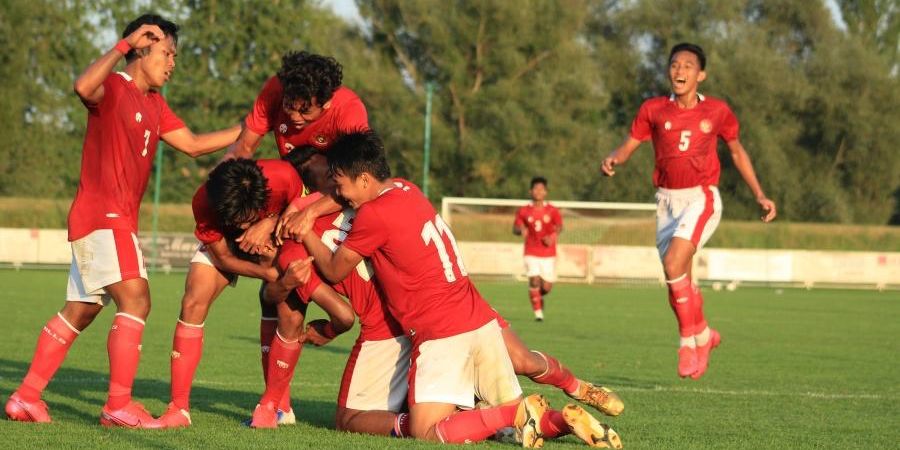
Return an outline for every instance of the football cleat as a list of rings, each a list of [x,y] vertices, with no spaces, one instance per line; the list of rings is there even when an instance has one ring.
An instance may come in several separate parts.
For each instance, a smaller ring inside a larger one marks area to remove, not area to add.
[[[588,446],[596,448],[611,448],[620,449],[624,447],[619,436],[613,429],[606,425],[599,422],[580,406],[572,404],[568,404],[562,411],[563,417],[572,433],[585,442]]]
[[[570,397],[578,401],[593,407],[605,415],[614,416],[621,414],[624,408],[624,403],[618,395],[606,387],[600,386],[596,386],[591,383],[579,379],[579,389],[574,393],[565,393]]]
[[[256,407],[253,413],[250,425],[251,428],[277,428],[277,414],[275,406],[273,403],[266,403],[265,405],[259,404]]]
[[[710,352],[720,344],[721,340],[720,334],[715,330],[711,329],[709,339],[706,346],[697,346],[696,353],[697,362],[696,371],[690,375],[692,379],[699,379],[704,374],[708,367]]]
[[[292,408],[284,412],[281,408],[276,411],[277,421],[277,425],[296,425],[296,417]]]
[[[169,403],[168,407],[164,414],[157,419],[157,428],[173,428],[188,427],[192,425],[190,414],[187,410],[179,408],[173,403]]]
[[[697,354],[696,349],[686,346],[681,346],[678,351],[678,375],[683,378],[691,375],[697,371]]]
[[[521,437],[522,448],[541,448],[544,442],[544,438],[540,426],[541,419],[548,407],[548,405],[544,397],[538,394],[533,394],[522,400],[518,406],[514,423],[517,431],[517,437]]]
[[[40,400],[36,402],[28,402],[21,398],[18,392],[14,392],[8,400],[5,406],[5,411],[8,419],[16,421],[42,423],[51,423],[51,419],[49,413],[46,403]]]
[[[107,405],[103,407],[100,418],[100,424],[108,427],[112,426],[116,427],[133,428],[159,428],[157,421],[149,414],[140,402],[132,401],[121,409],[114,410],[110,410]]]

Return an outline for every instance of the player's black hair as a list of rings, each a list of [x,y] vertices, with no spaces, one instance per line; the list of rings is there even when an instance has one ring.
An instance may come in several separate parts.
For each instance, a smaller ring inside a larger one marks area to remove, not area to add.
[[[156,25],[161,29],[165,36],[170,36],[177,46],[178,38],[178,34],[179,27],[174,23],[156,14],[144,14],[131,22],[126,26],[122,34],[123,39],[130,35],[144,24]],[[132,48],[125,56],[126,62],[130,62],[138,56],[136,51]]]
[[[342,66],[333,58],[310,53],[305,51],[290,51],[282,57],[282,65],[277,74],[283,88],[283,99],[289,102],[300,101],[308,104],[315,97],[317,103],[321,106],[331,99],[334,93],[342,83]]]
[[[548,184],[547,179],[542,176],[536,176],[534,177],[533,177],[530,183],[530,187],[533,188],[538,184],[543,184],[546,188]]]
[[[315,155],[320,153],[318,149],[310,145],[305,145],[295,148],[289,153],[282,158],[292,165],[305,185],[313,191],[319,190],[321,186],[315,186],[315,178],[306,164]]]
[[[372,130],[363,130],[344,135],[336,139],[326,154],[330,170],[335,173],[340,173],[354,180],[364,172],[368,172],[379,181],[383,181],[391,177],[391,172],[385,156],[383,143],[377,134]]]
[[[686,51],[692,53],[696,55],[699,61],[701,70],[705,70],[706,62],[706,56],[704,50],[699,46],[695,44],[683,42],[673,46],[670,52],[669,59],[670,64],[672,59],[675,54],[682,51]]]
[[[257,219],[257,214],[265,208],[270,195],[270,190],[261,168],[253,159],[231,159],[220,164],[210,172],[206,186],[208,200],[213,209],[220,224],[224,227],[232,230],[243,223]]]

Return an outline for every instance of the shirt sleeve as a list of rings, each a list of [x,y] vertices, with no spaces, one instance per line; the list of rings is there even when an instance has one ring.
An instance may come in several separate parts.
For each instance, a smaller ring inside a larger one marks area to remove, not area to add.
[[[524,208],[519,208],[516,213],[516,215],[514,225],[516,227],[523,227],[525,223],[524,214]]]
[[[341,245],[346,247],[365,257],[369,257],[380,247],[386,243],[389,233],[389,229],[372,206],[364,204],[357,212],[353,225],[347,237]]]
[[[210,244],[223,239],[224,235],[216,223],[215,214],[210,206],[206,197],[206,191],[205,186],[199,189],[195,194],[192,201],[192,208],[196,224],[194,235],[204,244]]]
[[[186,126],[184,122],[171,110],[164,97],[160,94],[159,98],[161,111],[160,112],[159,135],[163,135],[169,132],[182,128]]]
[[[342,106],[342,111],[337,116],[336,128],[340,134],[346,134],[369,129],[367,112],[363,103],[357,96],[353,100]]]
[[[553,214],[553,219],[555,226],[554,232],[559,232],[562,228],[563,224],[563,220],[561,215],[558,209],[554,207]]]
[[[726,142],[730,142],[738,139],[739,131],[739,123],[735,115],[727,105],[723,105],[722,122],[718,135]]]
[[[631,125],[630,136],[640,141],[646,141],[652,138],[651,116],[650,111],[649,101],[645,101],[641,106]]]
[[[273,121],[276,120],[278,109],[281,108],[282,94],[283,90],[281,85],[277,78],[273,76],[265,84],[255,100],[252,110],[245,119],[245,125],[252,131],[260,135],[264,135],[273,129],[274,125]]]
[[[304,245],[291,241],[287,241],[282,247],[277,258],[277,262],[280,269],[284,271],[291,262],[298,260],[306,259],[309,255],[307,250]],[[316,270],[313,270],[308,281],[298,286],[295,290],[301,300],[305,303],[311,302],[311,296],[316,289],[323,283]]]

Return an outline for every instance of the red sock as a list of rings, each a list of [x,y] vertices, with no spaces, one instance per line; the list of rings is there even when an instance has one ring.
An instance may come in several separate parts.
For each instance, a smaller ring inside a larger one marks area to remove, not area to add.
[[[180,320],[177,323],[173,340],[173,350],[171,356],[171,400],[178,408],[188,410],[190,393],[194,376],[202,354],[204,329],[203,324],[197,325],[188,324]]]
[[[547,438],[554,438],[572,433],[561,412],[555,410],[547,409],[545,413],[541,418],[540,427],[544,437]]]
[[[533,351],[546,361],[547,366],[547,370],[543,373],[537,376],[531,378],[535,383],[551,385],[563,390],[567,393],[575,393],[579,386],[579,381],[570,370],[561,364],[558,360],[551,356],[538,351]]]
[[[277,325],[277,318],[269,318],[263,317],[260,321],[260,338],[261,362],[264,382],[268,379],[267,375],[268,371],[268,366],[270,347],[271,343],[275,336]]]
[[[400,413],[395,417],[393,428],[391,432],[391,437],[402,438],[411,437],[409,421],[409,413]]]
[[[273,403],[277,405],[284,393],[285,389],[292,379],[302,348],[298,341],[287,342],[276,332],[276,337],[272,340],[269,356],[268,379],[266,385],[266,389],[259,404]]]
[[[529,296],[532,307],[534,311],[542,310],[542,299],[539,288],[529,288]]]
[[[131,401],[131,391],[138,367],[141,349],[141,343],[145,322],[139,318],[123,313],[117,313],[109,333],[107,345],[110,365],[110,377],[109,396],[106,405],[113,410],[123,408]]]
[[[669,295],[669,303],[675,313],[678,325],[680,337],[692,337],[694,334],[694,310],[691,299],[694,295],[694,286],[686,274],[673,280],[667,280]]]
[[[704,317],[703,306],[704,301],[699,286],[694,286],[693,296],[690,302],[693,308],[694,322],[694,333],[698,334],[707,328],[708,324]]]
[[[454,414],[442,420],[435,425],[437,435],[443,443],[456,443],[479,442],[493,435],[501,428],[514,426],[518,404],[513,405],[463,411]]]
[[[58,313],[47,322],[40,333],[32,362],[28,372],[18,390],[19,394],[25,401],[32,402],[39,401],[43,390],[63,362],[72,343],[80,333]]]

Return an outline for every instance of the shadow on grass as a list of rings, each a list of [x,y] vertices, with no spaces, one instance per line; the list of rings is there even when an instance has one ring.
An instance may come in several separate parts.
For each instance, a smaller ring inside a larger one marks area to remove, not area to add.
[[[47,393],[64,397],[72,402],[47,402],[52,414],[59,413],[77,418],[79,422],[90,423],[97,423],[102,405],[108,391],[108,373],[62,366],[57,372],[47,389]],[[237,425],[250,416],[262,393],[224,387],[194,386],[191,391],[191,409],[194,413],[198,412],[217,415]],[[318,428],[334,429],[335,402],[302,399],[298,402],[295,394],[293,400],[298,422]],[[136,400],[155,399],[168,404],[170,389],[168,380],[137,378],[134,384]],[[27,371],[30,363],[0,358],[0,378],[12,390],[19,384]],[[77,402],[87,403],[96,407],[82,408]],[[4,401],[11,392],[2,392],[0,395]],[[164,411],[151,411],[155,417]]]
[[[303,348],[303,352],[312,351],[321,351],[341,355],[349,355],[350,351],[350,347],[344,345],[331,343],[325,346],[319,347],[306,343]],[[247,342],[259,345],[259,338],[251,337],[240,335],[233,335],[228,337],[229,339]],[[302,355],[301,357],[301,365],[302,363]]]

